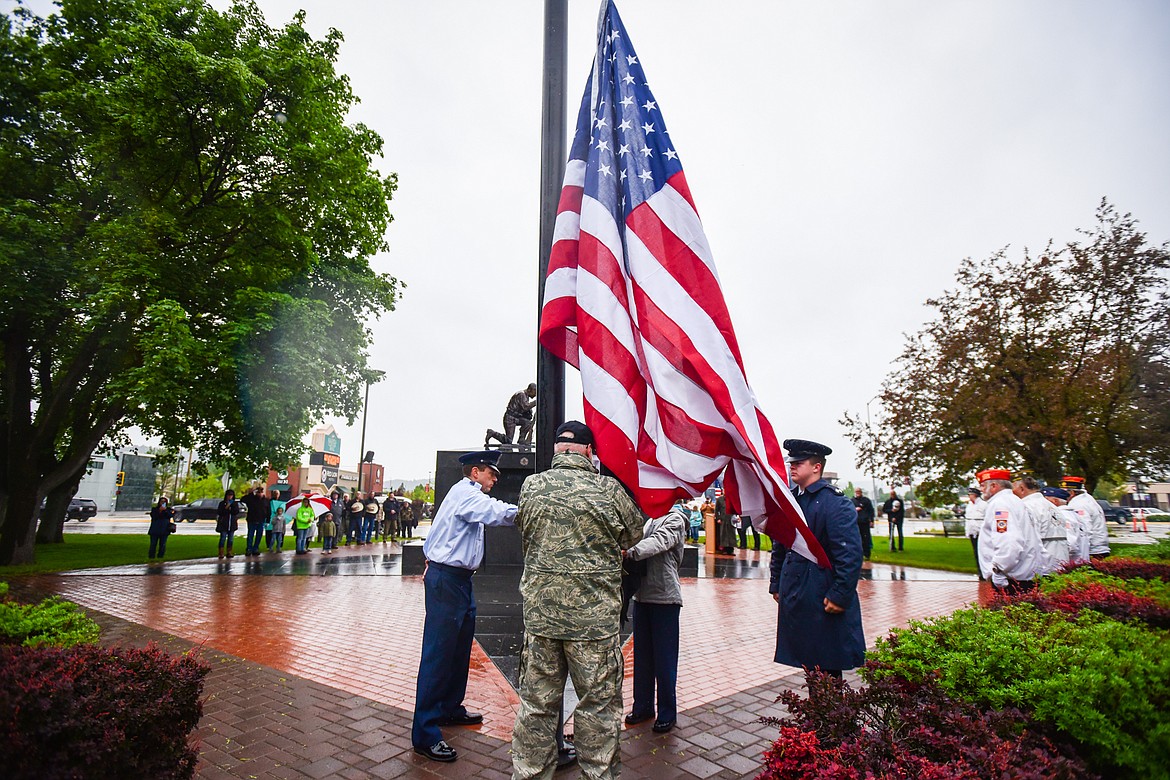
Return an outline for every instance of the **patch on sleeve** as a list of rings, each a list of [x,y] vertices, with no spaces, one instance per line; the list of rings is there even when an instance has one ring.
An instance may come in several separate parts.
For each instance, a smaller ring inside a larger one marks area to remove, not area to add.
[[[996,509],[993,515],[995,522],[997,533],[1005,533],[1008,529],[1008,525],[1009,511],[1004,509]]]

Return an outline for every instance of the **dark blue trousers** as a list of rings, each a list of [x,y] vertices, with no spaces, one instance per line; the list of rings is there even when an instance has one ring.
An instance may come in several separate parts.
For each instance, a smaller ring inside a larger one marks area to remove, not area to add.
[[[416,746],[431,747],[443,738],[439,725],[442,719],[467,714],[463,702],[466,692],[472,642],[475,628],[476,607],[470,571],[430,562],[424,576],[425,600],[425,614],[420,665],[417,678],[416,701],[412,731],[412,743]]]
[[[655,712],[655,688],[657,688],[657,721],[674,721],[677,716],[676,690],[679,647],[679,619],[681,606],[635,602],[633,620],[634,655],[633,674],[633,703],[631,712],[639,716]]]

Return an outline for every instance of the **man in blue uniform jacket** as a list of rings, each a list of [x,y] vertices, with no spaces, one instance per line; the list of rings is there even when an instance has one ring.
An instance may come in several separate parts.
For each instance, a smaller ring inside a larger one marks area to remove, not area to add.
[[[773,549],[769,590],[778,604],[777,648],[774,660],[778,663],[819,669],[840,678],[843,670],[857,667],[864,663],[865,643],[856,588],[863,556],[855,509],[839,488],[822,479],[827,455],[833,451],[827,446],[812,441],[789,439],[784,442],[794,494],[810,528],[833,565],[829,570],[779,545]]]

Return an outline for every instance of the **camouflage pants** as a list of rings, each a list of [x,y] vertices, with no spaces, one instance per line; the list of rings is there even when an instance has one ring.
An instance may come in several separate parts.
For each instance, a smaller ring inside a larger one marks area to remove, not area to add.
[[[513,780],[551,779],[556,768],[557,750],[556,734],[567,675],[571,677],[579,701],[574,716],[574,742],[583,779],[608,780],[619,777],[623,663],[618,636],[596,641],[557,640],[525,633],[519,679],[521,703],[513,733]]]

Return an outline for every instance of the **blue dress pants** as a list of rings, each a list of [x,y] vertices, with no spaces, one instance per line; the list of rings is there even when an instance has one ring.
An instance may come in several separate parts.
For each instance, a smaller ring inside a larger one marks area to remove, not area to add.
[[[428,748],[443,739],[438,723],[445,718],[466,715],[463,703],[466,691],[472,642],[475,628],[476,606],[471,579],[472,571],[429,561],[424,577],[425,613],[421,656],[416,688],[416,703],[412,731],[412,745]]]
[[[634,649],[632,714],[647,715],[655,712],[655,690],[657,687],[657,720],[665,722],[677,720],[676,690],[679,648],[679,620],[681,605],[639,602],[634,603],[633,626]]]

